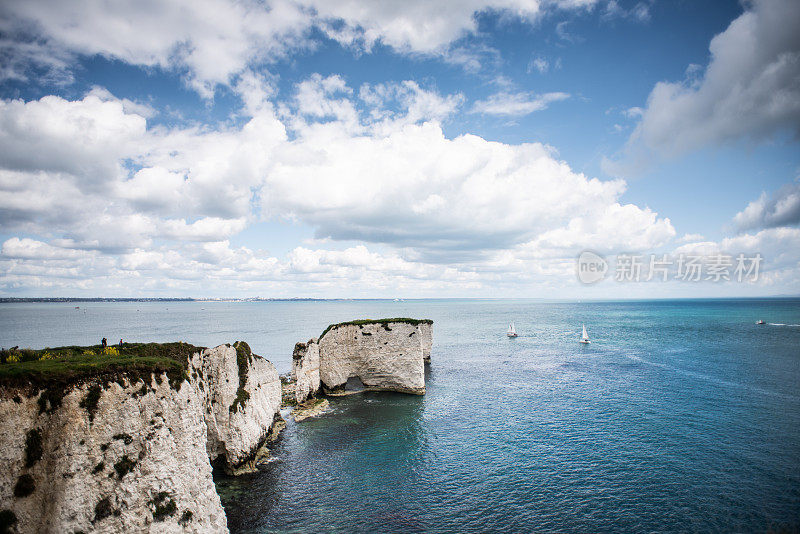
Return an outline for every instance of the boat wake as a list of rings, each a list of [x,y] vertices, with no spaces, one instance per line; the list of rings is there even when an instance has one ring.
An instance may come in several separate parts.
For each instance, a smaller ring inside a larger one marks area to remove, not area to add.
[[[634,361],[668,370],[689,377],[717,384],[726,387],[746,389],[760,394],[797,401],[800,397],[794,395],[782,393],[765,389],[760,387],[744,384],[723,379],[702,373],[683,369],[670,365],[662,363],[650,361],[635,355],[625,354],[626,357]]]

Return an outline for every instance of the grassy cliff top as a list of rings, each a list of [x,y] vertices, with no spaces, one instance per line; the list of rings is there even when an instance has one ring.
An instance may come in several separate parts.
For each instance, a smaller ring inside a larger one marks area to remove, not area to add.
[[[432,324],[433,320],[427,319],[399,318],[386,318],[382,319],[363,319],[344,322],[329,325],[318,338],[320,341],[324,335],[330,330],[341,326],[354,325],[382,324],[386,325],[389,323],[405,323],[414,325],[418,325],[423,323]]]
[[[167,373],[171,381],[175,379],[182,380],[187,370],[189,356],[203,349],[183,342],[173,343],[125,343],[121,346],[110,345],[104,349],[99,345],[82,347],[70,346],[38,350],[22,349],[0,350],[0,386],[30,386],[50,388],[83,382],[89,379],[98,379],[104,381],[118,381],[123,377],[128,377],[132,383],[145,375]]]

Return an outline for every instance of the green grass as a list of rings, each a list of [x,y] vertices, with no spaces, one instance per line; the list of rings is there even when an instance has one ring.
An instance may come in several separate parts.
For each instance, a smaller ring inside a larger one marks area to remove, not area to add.
[[[414,325],[418,325],[423,323],[432,324],[433,320],[427,319],[399,318],[387,318],[383,319],[363,319],[344,322],[329,325],[321,334],[318,339],[321,340],[327,332],[334,328],[349,325],[356,325],[381,324],[387,327],[389,323],[404,323]]]
[[[119,381],[125,376],[133,383],[152,374],[167,373],[171,384],[177,386],[185,379],[189,356],[203,348],[184,343],[124,343],[121,349],[116,344],[118,355],[103,354],[100,345],[84,347],[71,346],[33,350],[1,350],[0,356],[0,386],[32,386],[47,389],[59,388],[93,379],[108,382]],[[14,362],[17,357],[22,361]]]

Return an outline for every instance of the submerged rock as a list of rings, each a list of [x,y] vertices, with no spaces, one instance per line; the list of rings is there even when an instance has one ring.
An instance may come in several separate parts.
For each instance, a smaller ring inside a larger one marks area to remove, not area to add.
[[[297,405],[292,413],[295,422],[299,422],[312,417],[317,417],[328,411],[330,407],[328,399],[313,399]]]

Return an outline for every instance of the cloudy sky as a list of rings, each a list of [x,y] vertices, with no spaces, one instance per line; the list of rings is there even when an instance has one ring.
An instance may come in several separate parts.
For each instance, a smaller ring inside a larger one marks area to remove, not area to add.
[[[772,295],[800,293],[800,4],[791,0],[728,2],[588,0],[170,0],[28,0],[0,3],[0,296],[524,297],[573,298]],[[574,259],[586,248],[608,258],[613,272],[616,255],[761,254],[764,260],[756,282],[618,282],[612,277],[588,287],[577,280]]]

